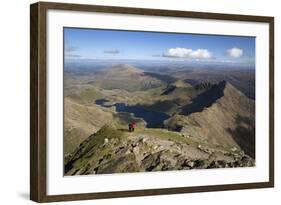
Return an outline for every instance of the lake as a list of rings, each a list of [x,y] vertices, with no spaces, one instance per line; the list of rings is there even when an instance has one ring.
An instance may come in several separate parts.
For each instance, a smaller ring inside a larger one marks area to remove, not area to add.
[[[95,101],[96,104],[105,107],[112,107],[114,106],[116,110],[116,112],[122,112],[133,113],[135,117],[141,118],[147,123],[147,127],[150,128],[158,128],[163,126],[163,122],[170,117],[170,116],[165,113],[149,110],[144,108],[140,105],[128,105],[124,103],[116,103],[112,105],[107,105],[104,103],[108,102],[108,101],[104,99],[100,99]]]

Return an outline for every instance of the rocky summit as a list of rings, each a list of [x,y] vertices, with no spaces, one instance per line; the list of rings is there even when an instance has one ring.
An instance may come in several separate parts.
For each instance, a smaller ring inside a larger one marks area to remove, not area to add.
[[[235,148],[227,150],[223,147],[211,147],[197,142],[182,134],[175,132],[170,132],[159,129],[146,129],[140,130],[134,133],[130,133],[105,125],[96,133],[92,135],[86,140],[71,154],[66,156],[65,171],[66,175],[104,174],[115,173],[154,171],[183,170],[194,169],[224,168],[237,167],[254,166],[254,160],[242,151]]]

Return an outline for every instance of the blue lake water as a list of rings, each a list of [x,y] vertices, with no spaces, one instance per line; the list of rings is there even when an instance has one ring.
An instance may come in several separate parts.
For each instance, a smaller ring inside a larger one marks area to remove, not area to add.
[[[95,101],[96,103],[97,104],[104,107],[110,107],[114,106],[116,108],[116,112],[122,112],[133,113],[135,117],[141,118],[147,123],[147,127],[150,128],[154,128],[161,127],[163,126],[163,122],[170,117],[170,116],[165,113],[154,111],[146,109],[139,105],[127,105],[124,103],[116,103],[113,105],[105,105],[105,104],[107,101],[103,99],[100,99]]]

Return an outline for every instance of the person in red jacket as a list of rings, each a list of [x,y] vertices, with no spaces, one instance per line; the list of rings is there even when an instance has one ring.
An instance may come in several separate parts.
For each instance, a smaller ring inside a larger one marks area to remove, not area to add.
[[[136,127],[136,123],[133,121],[134,122],[129,123],[128,128],[129,126],[129,132],[134,132],[134,131]]]
[[[136,123],[133,121],[131,124],[131,130],[133,133],[136,127]]]

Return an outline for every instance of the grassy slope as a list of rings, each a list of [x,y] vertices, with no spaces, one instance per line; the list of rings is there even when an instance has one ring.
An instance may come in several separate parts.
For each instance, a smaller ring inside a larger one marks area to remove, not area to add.
[[[113,114],[100,108],[100,107],[96,105],[92,105],[86,106],[88,105],[79,104],[69,98],[65,98],[64,105],[64,109],[68,111],[65,112],[64,121],[64,154],[67,154],[71,152],[84,140],[91,134],[95,132],[106,123],[107,123],[113,120]]]
[[[97,132],[84,141],[68,158],[65,168],[66,175],[96,174],[115,173],[130,172],[176,170],[198,168],[211,168],[211,164],[217,160],[224,163],[233,164],[237,159],[239,160],[244,156],[237,151],[230,151],[219,149],[212,149],[207,147],[191,138],[188,138],[179,133],[160,129],[137,128],[135,133],[130,133],[124,130],[123,127],[114,127],[106,125]],[[254,165],[250,162],[249,166]],[[235,166],[241,166],[239,163]]]

